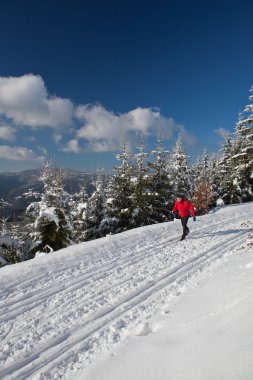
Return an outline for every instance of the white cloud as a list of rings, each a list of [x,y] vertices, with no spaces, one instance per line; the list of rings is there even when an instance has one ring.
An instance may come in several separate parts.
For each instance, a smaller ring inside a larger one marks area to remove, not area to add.
[[[34,128],[44,126],[55,128],[59,128],[69,126],[72,124],[72,120],[74,109],[72,102],[68,99],[50,96],[48,93],[43,80],[40,76],[31,74],[18,77],[0,77],[0,114],[12,120],[17,124],[32,127]]]
[[[199,144],[199,142],[195,135],[194,135],[190,132],[187,131],[183,126],[179,126],[179,130],[183,143],[189,146],[195,146]]]
[[[92,151],[99,152],[112,151],[119,148],[122,138],[126,137],[131,140],[136,133],[142,133],[146,135],[155,135],[162,133],[166,138],[171,139],[176,132],[180,132],[185,142],[192,144],[196,141],[185,129],[182,125],[177,124],[172,118],[166,118],[162,116],[159,110],[150,108],[143,108],[139,107],[124,114],[115,114],[114,112],[106,110],[102,105],[87,105],[85,106],[79,106],[76,111],[75,117],[83,122],[83,126],[76,131],[76,141],[83,140],[82,151]],[[76,152],[81,150],[79,146],[77,150],[77,145],[72,139],[64,150]],[[73,145],[73,150],[70,149]]]
[[[219,129],[215,129],[214,132],[219,136],[225,139],[227,135],[229,132],[229,131],[223,128],[217,128]]]
[[[57,144],[61,141],[63,136],[61,134],[57,134],[57,133],[52,136],[54,142]]]
[[[15,129],[13,127],[6,125],[1,125],[0,123],[0,139],[8,141],[12,141],[15,140]]]
[[[32,150],[25,147],[12,147],[5,145],[0,145],[0,158],[11,160],[17,160],[26,161],[24,160],[33,161],[41,161],[45,158],[41,156],[36,156],[36,155]]]
[[[11,120],[12,126],[3,125],[0,131],[0,138],[10,141],[15,138],[15,131],[13,125],[18,133],[18,126],[36,129],[44,127],[48,127],[53,130],[50,139],[54,141],[64,152],[73,152],[77,153],[90,151],[97,152],[115,151],[119,149],[122,139],[127,138],[131,146],[139,133],[143,133],[147,136],[155,136],[162,133],[167,139],[172,139],[179,131],[185,144],[192,145],[196,144],[196,139],[183,126],[176,123],[173,119],[162,116],[159,109],[138,107],[126,113],[119,114],[109,111],[99,104],[93,105],[80,105],[76,108],[69,99],[65,99],[50,95],[47,91],[44,81],[39,75],[28,74],[20,77],[0,77],[0,114],[7,122]],[[65,136],[66,131],[71,136],[69,142],[64,145]]]
[[[62,150],[65,152],[69,153],[71,152],[76,153],[80,153],[82,150],[79,145],[78,140],[74,139],[70,140]]]

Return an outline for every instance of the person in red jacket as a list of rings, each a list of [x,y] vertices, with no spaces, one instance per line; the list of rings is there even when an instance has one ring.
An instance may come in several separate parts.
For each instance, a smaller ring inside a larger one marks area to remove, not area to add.
[[[177,199],[176,200],[173,208],[173,212],[174,214],[178,212],[180,216],[183,229],[183,233],[181,239],[182,240],[186,239],[185,238],[187,234],[188,235],[190,231],[187,225],[188,220],[191,212],[194,221],[196,221],[196,216],[194,208],[191,203],[183,198],[182,195],[177,195]]]

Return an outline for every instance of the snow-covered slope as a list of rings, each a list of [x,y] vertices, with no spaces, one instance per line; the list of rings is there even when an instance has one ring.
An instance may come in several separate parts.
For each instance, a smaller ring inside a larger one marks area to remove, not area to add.
[[[189,222],[191,233],[184,242],[179,242],[181,227],[179,221],[140,228],[121,234],[78,245],[29,261],[0,269],[0,336],[1,340],[0,363],[0,379],[7,379],[110,379],[202,379],[227,378],[221,376],[214,345],[209,343],[222,336],[225,350],[224,362],[227,367],[231,355],[230,371],[234,364],[237,351],[233,338],[252,334],[251,323],[252,294],[253,250],[246,245],[252,228],[253,202],[224,208],[210,215],[198,218],[196,223]],[[247,341],[242,338],[239,342],[238,350],[244,349],[244,361],[240,361],[242,377],[229,377],[242,380],[248,379],[247,374],[253,373],[253,366],[248,359],[253,353],[252,338]],[[108,358],[105,354],[119,351],[116,361]],[[192,377],[187,375],[198,365],[201,370]],[[131,366],[132,358],[129,352],[135,352],[136,361]],[[138,355],[141,351],[146,359],[142,363]],[[240,278],[245,278],[237,289],[236,285]],[[215,280],[216,292],[212,287],[212,276]],[[135,342],[136,336],[141,336],[142,342]],[[221,347],[219,354],[221,359],[224,352]],[[197,340],[192,339],[195,333],[199,335]],[[237,263],[244,269],[237,271]],[[224,294],[229,295],[224,304]],[[217,370],[211,378],[213,367]],[[157,350],[152,352],[154,344]],[[181,370],[188,367],[189,371]]]
[[[135,334],[110,353],[103,354],[101,358],[80,374],[76,380],[169,380],[252,380],[253,368],[252,358],[253,350],[253,326],[252,321],[253,299],[253,252],[241,250],[229,257],[225,257],[222,263],[212,265],[212,270],[204,271],[193,278],[178,294],[155,311],[154,316],[137,328]]]

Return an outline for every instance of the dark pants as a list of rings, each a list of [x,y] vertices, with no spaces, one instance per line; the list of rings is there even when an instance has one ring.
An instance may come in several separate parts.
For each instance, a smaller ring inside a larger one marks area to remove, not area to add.
[[[181,222],[183,229],[182,240],[184,240],[186,236],[189,232],[189,227],[188,229],[187,224],[189,217],[189,216],[187,217],[183,217],[181,218]]]

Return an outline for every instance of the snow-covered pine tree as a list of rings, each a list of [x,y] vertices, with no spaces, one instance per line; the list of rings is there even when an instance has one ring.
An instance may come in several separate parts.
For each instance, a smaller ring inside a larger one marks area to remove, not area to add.
[[[6,209],[4,208],[11,206],[11,204],[3,199],[0,199],[0,213],[1,217],[0,222],[0,250],[5,257],[9,263],[14,263],[27,260],[32,257],[29,257],[29,251],[31,244],[31,240],[29,240],[28,232],[26,226],[25,217],[23,216],[21,221],[15,222],[10,220],[11,216],[6,216]]]
[[[12,238],[9,230],[7,226],[7,223],[8,217],[6,218],[3,217],[0,221],[1,228],[0,239],[0,267],[1,267],[7,264],[13,264],[21,261],[20,252],[20,246],[17,241]]]
[[[52,162],[46,161],[43,166],[43,170],[40,179],[43,184],[43,192],[40,196],[41,200],[30,204],[27,209],[27,213],[33,217],[34,221],[31,226],[32,228],[30,235],[35,243],[31,253],[35,254],[38,251],[46,250],[48,246],[55,251],[68,246],[72,242],[71,233],[72,229],[69,210],[69,194],[63,189],[63,175],[62,171],[52,166]]]
[[[72,235],[74,243],[79,243],[85,241],[86,237],[85,236],[86,222],[85,224],[84,218],[86,211],[87,207],[88,195],[86,189],[86,185],[81,185],[78,193],[73,194],[70,201],[73,229]]]
[[[85,241],[91,240],[105,236],[106,232],[101,222],[103,221],[104,217],[104,208],[105,196],[104,181],[102,175],[103,169],[97,169],[97,174],[96,181],[92,184],[95,186],[95,190],[91,196],[87,201],[87,205],[86,210],[83,211],[83,217],[85,229],[84,233],[84,237]]]
[[[219,173],[218,160],[214,153],[210,158],[209,161],[209,165],[208,169],[210,181],[212,185],[213,201],[214,202],[213,204],[215,207],[217,201],[219,197],[219,192],[218,192],[220,184],[219,178]]]
[[[107,191],[107,200],[105,204],[105,211],[107,222],[108,228],[110,233],[118,233],[127,230],[131,228],[131,217],[133,209],[133,195],[134,187],[133,183],[131,179],[133,175],[133,167],[131,163],[131,155],[128,150],[128,142],[124,139],[121,146],[121,153],[117,154],[115,158],[119,161],[119,165],[114,167],[113,171],[113,175],[110,180]]]
[[[205,151],[204,152],[203,156],[198,160],[195,180],[194,183],[194,189],[192,198],[192,202],[199,216],[200,215],[207,214],[209,209],[213,202],[213,185],[211,182],[209,168],[209,158]]]
[[[149,202],[151,207],[151,218],[156,222],[163,222],[171,219],[171,215],[168,210],[171,210],[174,199],[173,198],[173,191],[167,173],[168,151],[165,150],[163,137],[159,136],[157,139],[156,149],[151,152],[151,156],[155,158],[153,162],[148,162],[149,172],[148,185],[150,196]]]
[[[148,168],[146,162],[148,155],[148,153],[144,151],[145,147],[144,143],[145,141],[145,136],[141,135],[139,139],[139,143],[137,147],[137,153],[133,154],[134,166],[134,174],[131,179],[134,188],[132,197],[133,203],[133,210],[130,222],[131,227],[134,228],[146,225],[153,224],[152,214],[151,195],[148,188],[149,184]]]
[[[198,156],[196,162],[197,163],[193,165],[193,181],[194,187],[196,183],[200,180],[202,169],[202,163],[201,161],[202,157],[200,156]]]
[[[2,215],[0,222],[0,267],[1,267],[7,264],[13,264],[21,261],[21,245],[19,241],[13,237],[12,230],[12,225],[7,223],[9,217]],[[4,209],[6,206],[10,206],[10,204],[2,199],[0,199],[0,209]]]
[[[232,159],[234,152],[234,142],[231,137],[231,133],[227,133],[225,142],[222,147],[221,152],[222,150],[222,156],[218,163],[218,170],[219,168],[218,176],[218,180],[219,184],[218,189],[218,194],[225,204],[236,203],[239,201],[239,195],[237,187],[234,182],[234,169]]]
[[[173,189],[173,198],[175,199],[177,193],[182,194],[185,198],[190,199],[192,194],[192,177],[193,177],[191,168],[188,164],[188,157],[183,146],[181,135],[179,134],[175,147],[169,157],[167,168],[168,176],[171,185]]]
[[[232,158],[232,162],[234,169],[234,183],[237,187],[239,191],[241,200],[243,202],[253,200],[253,104],[246,105],[246,107],[240,119],[237,124],[236,128],[235,137],[235,149],[234,154]],[[253,85],[250,90],[251,94],[249,98],[253,102]]]

